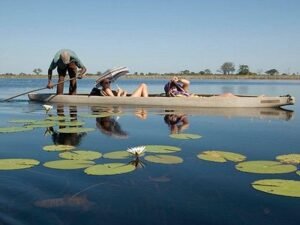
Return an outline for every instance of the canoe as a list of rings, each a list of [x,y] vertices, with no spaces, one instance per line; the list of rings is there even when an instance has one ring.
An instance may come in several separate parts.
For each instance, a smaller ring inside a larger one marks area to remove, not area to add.
[[[28,96],[30,101],[34,101],[46,103],[80,104],[99,105],[135,106],[139,107],[144,106],[167,107],[177,107],[200,108],[235,108],[240,107],[244,108],[259,107],[266,108],[275,107],[273,108],[295,104],[295,98],[291,96],[278,96],[274,97],[270,96],[244,96],[240,95],[232,97],[228,97],[213,95],[199,95],[195,97],[167,97],[157,94],[158,95],[152,94],[148,98],[142,97],[126,97],[92,96],[88,96],[88,94],[68,95],[59,95],[43,93],[30,93]]]

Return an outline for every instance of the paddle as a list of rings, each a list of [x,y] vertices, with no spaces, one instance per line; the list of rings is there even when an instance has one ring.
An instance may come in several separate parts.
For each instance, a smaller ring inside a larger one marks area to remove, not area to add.
[[[28,94],[32,92],[41,91],[39,90],[49,89],[46,87],[42,87],[44,88],[40,88],[29,91],[19,94],[15,96],[13,96],[9,98],[8,98],[0,101],[4,101],[2,102],[8,101],[15,98],[23,95]],[[75,79],[79,77],[75,77],[73,78],[67,79],[63,81],[53,84],[53,88],[54,87],[67,81],[70,81]]]

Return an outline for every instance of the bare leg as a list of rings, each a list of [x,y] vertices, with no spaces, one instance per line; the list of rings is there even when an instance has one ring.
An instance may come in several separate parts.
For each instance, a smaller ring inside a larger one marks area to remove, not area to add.
[[[75,63],[70,63],[68,66],[68,73],[70,78],[75,78],[77,74],[77,67]],[[76,95],[77,93],[77,80],[75,79],[71,80],[70,79],[69,90],[69,95]]]
[[[148,88],[146,84],[142,83],[132,94],[131,97],[148,97]]]
[[[61,83],[57,85],[57,89],[56,94],[58,95],[62,95],[64,90],[64,82],[63,82],[65,78],[66,74],[66,69],[63,69],[57,68],[58,76],[59,74],[58,83]]]
[[[62,95],[63,93],[64,87],[64,83],[63,82],[65,77],[63,75],[59,75],[58,83],[61,83],[57,85],[57,90],[56,94],[58,95]]]

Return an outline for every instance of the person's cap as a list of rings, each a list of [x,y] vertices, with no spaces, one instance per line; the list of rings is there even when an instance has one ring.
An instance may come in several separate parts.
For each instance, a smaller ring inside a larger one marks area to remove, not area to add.
[[[69,64],[70,62],[70,55],[67,51],[63,51],[60,56],[60,57],[64,64]]]

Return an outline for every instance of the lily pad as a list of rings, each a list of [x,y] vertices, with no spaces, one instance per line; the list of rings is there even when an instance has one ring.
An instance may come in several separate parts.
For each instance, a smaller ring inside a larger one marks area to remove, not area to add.
[[[82,114],[78,115],[81,117],[90,118],[99,118],[111,116],[116,115],[116,113],[102,112],[103,113],[93,114]]]
[[[252,183],[252,187],[257,190],[268,193],[276,195],[292,197],[300,197],[300,181],[291,180],[275,179],[265,179],[263,180],[259,180]]]
[[[177,139],[182,139],[186,140],[191,139],[199,139],[203,136],[201,136],[197,134],[193,134],[181,133],[179,134],[173,134],[169,135],[169,137]]]
[[[0,159],[0,170],[12,170],[21,169],[30,168],[34,166],[39,165],[40,162],[34,159],[22,159],[12,158],[10,159]]]
[[[48,116],[46,119],[46,120],[59,121],[68,120],[72,118],[69,116]]]
[[[163,155],[149,155],[151,156],[146,156],[144,159],[150,162],[165,164],[178,164],[183,162],[183,159],[177,156]]]
[[[295,172],[300,176],[300,171]]]
[[[0,127],[0,133],[9,133],[20,132],[29,131],[33,129],[34,128],[28,127]]]
[[[229,161],[238,162],[244,161],[246,158],[246,156],[239,154],[231,152],[221,151],[209,150],[211,151],[205,151],[197,155],[198,158],[204,160],[216,162],[225,162]]]
[[[73,127],[69,127],[67,128],[63,128],[56,130],[60,133],[81,133],[90,132],[96,130],[93,128],[87,128]]]
[[[181,150],[181,148],[174,146],[158,145],[147,145],[144,147],[146,147],[145,151],[147,152],[156,153],[172,153],[177,152]]]
[[[83,121],[63,121],[65,122],[59,121],[58,126],[81,126],[85,124]]]
[[[67,152],[63,152],[59,154],[60,157],[65,159],[76,160],[94,160],[99,158],[103,155],[100,153],[95,151],[91,151],[77,150],[78,151]]]
[[[132,154],[126,151],[115,151],[113,152],[105,153],[103,156],[103,158],[112,159],[127,159],[132,156]]]
[[[7,122],[14,123],[21,123],[25,124],[32,123],[38,120],[24,119],[13,119],[15,120],[11,120]]]
[[[280,155],[276,157],[276,159],[283,163],[292,164],[300,164],[300,154],[289,154],[285,155]]]
[[[44,163],[44,166],[48,168],[57,169],[77,169],[86,168],[94,165],[95,163],[96,162],[85,160],[54,160],[56,161],[51,161]]]
[[[279,162],[275,161],[245,161],[247,162],[243,162],[236,165],[236,169],[243,172],[253,173],[264,174],[277,174],[288,173],[293,172],[297,170],[297,167],[293,165],[283,164]]]
[[[130,164],[118,163],[111,163],[107,164],[100,164],[93,166],[90,167],[84,170],[85,173],[91,175],[113,175],[127,173],[131,172],[135,170],[135,166]]]
[[[75,149],[75,146],[67,145],[47,145],[49,146],[45,146],[44,145],[43,150],[48,151],[66,151],[70,150]]]

